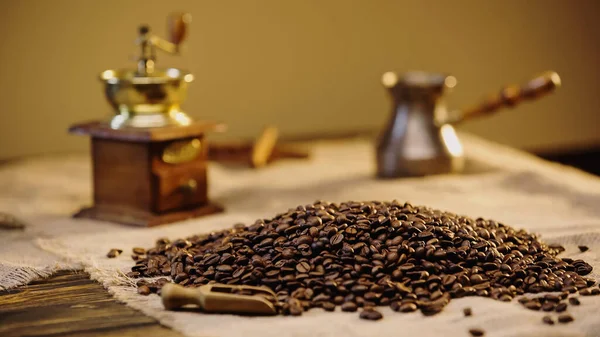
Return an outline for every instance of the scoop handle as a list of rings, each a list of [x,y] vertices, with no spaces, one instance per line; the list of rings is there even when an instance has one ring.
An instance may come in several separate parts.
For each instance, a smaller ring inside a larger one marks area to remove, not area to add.
[[[176,45],[181,44],[186,37],[189,23],[191,22],[191,15],[187,13],[174,13],[168,16],[168,38],[170,42]]]
[[[161,289],[161,297],[163,305],[165,309],[170,310],[177,309],[189,304],[198,305],[203,310],[204,304],[203,297],[199,289],[195,288],[187,288],[171,283],[166,283]]]
[[[531,80],[522,86],[516,85],[510,85],[505,87],[498,93],[490,96],[486,99],[478,104],[463,110],[455,120],[449,121],[452,125],[472,118],[479,117],[493,113],[504,107],[508,107],[513,108],[523,101],[534,100],[552,92],[561,85],[561,80],[558,74],[553,71],[547,71]]]

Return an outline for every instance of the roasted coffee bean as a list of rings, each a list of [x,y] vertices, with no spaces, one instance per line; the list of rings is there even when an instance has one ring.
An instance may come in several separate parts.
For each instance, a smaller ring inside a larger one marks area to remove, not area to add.
[[[138,287],[137,292],[142,295],[149,295],[151,292],[150,288],[146,285],[141,285],[143,286]]]
[[[524,306],[528,309],[532,310],[536,310],[536,311],[541,309],[541,304],[538,302],[534,300],[532,300],[530,301],[525,303]]]
[[[541,306],[541,310],[546,311],[551,311],[555,310],[556,306],[556,303],[547,301]]]
[[[557,312],[562,312],[566,310],[568,306],[567,303],[561,302],[562,303],[558,303],[554,309]]]
[[[560,297],[556,295],[550,294],[548,294],[544,296],[544,300],[547,301],[553,302],[557,303],[560,302]]]
[[[311,269],[311,267],[309,263],[305,261],[298,263],[295,268],[296,268],[297,271],[301,273],[308,273]]]
[[[468,308],[463,309],[464,316],[472,316],[472,309],[468,307]]]
[[[334,303],[328,302],[323,302],[321,305],[322,308],[326,311],[335,311],[336,305]]]
[[[402,303],[399,307],[399,310],[397,311],[404,312],[412,312],[417,310],[418,309],[417,305],[413,302],[404,302],[406,303]]]
[[[561,323],[568,323],[573,321],[574,319],[571,315],[567,314],[562,314],[558,316],[558,322]]]
[[[107,254],[106,256],[109,258],[115,258],[120,255],[123,251],[120,249],[111,249]]]
[[[289,311],[292,316],[298,316],[302,315],[303,311],[303,310],[302,306],[298,305],[290,305],[289,307]]]
[[[330,240],[330,244],[333,246],[339,246],[342,242],[344,238],[343,234],[339,233],[336,233]]]
[[[299,206],[269,219],[260,219],[248,226],[239,224],[230,229],[176,240],[159,239],[149,250],[136,249],[135,262],[129,277],[170,276],[175,282],[185,286],[197,286],[214,282],[269,287],[277,293],[279,313],[293,315],[317,306],[330,311],[332,306],[363,307],[363,313],[370,307],[388,305],[395,311],[408,312],[420,309],[424,315],[432,315],[441,311],[451,298],[470,296],[490,297],[496,300],[509,301],[515,296],[531,293],[562,291],[594,294],[600,292],[595,283],[594,279],[583,277],[593,270],[585,261],[555,257],[565,249],[544,244],[534,235],[491,220],[474,219],[407,203],[391,202],[353,202],[333,203],[318,201],[313,204]],[[561,304],[556,298],[547,295],[521,302],[534,310],[549,310],[553,303],[558,311]],[[148,284],[151,292],[159,292],[161,285]]]
[[[371,307],[366,307],[368,308],[363,309],[359,316],[361,319],[372,320],[379,320],[383,318],[383,315],[378,311]]]
[[[454,283],[456,280],[456,276],[454,275],[445,275],[442,279],[442,283],[447,289],[451,288]]]
[[[587,288],[579,290],[579,294],[583,296],[593,296],[598,295],[600,294],[600,290],[597,288]]]
[[[549,316],[544,316],[542,319],[542,321],[546,324],[550,325],[554,325],[555,323],[553,319]]]
[[[563,287],[563,291],[565,291],[569,293],[573,293],[577,292],[577,288],[573,286],[569,286],[564,288]]]
[[[485,331],[481,329],[475,328],[473,329],[469,329],[469,332],[471,336],[478,337],[483,336],[485,335]]]
[[[345,312],[353,312],[357,311],[358,307],[354,302],[345,302],[345,303],[341,305],[341,310]]]
[[[229,265],[218,265],[216,268],[217,271],[224,273],[231,273],[233,270],[231,266]]]
[[[578,247],[580,251],[581,252],[585,252],[589,250],[589,247],[582,245],[578,246]]]
[[[137,255],[142,255],[146,254],[146,250],[144,248],[136,247],[132,249],[132,252]]]
[[[578,298],[574,297],[572,297],[568,299],[569,303],[569,304],[574,305],[579,305],[581,304]]]
[[[390,308],[394,311],[400,311],[401,302],[399,301],[394,301],[390,303]]]

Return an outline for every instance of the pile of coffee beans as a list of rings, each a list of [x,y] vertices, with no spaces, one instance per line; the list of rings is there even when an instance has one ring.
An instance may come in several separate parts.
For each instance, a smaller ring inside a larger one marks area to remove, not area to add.
[[[572,293],[593,286],[595,281],[585,276],[593,270],[585,261],[556,257],[565,248],[543,244],[535,235],[491,220],[471,218],[408,203],[375,201],[334,203],[319,201],[313,204],[299,206],[271,219],[258,220],[249,226],[239,224],[227,230],[175,240],[159,239],[151,249],[136,249],[131,277],[149,277],[170,276],[174,282],[184,286],[194,287],[213,282],[235,285],[267,286],[276,292],[279,313],[286,315],[301,315],[303,311],[317,307],[331,312],[338,306],[345,312],[361,311],[360,318],[379,321],[382,317],[377,306],[390,306],[394,311],[403,312],[421,311],[425,315],[434,315],[442,311],[452,298],[479,296],[505,301],[526,293],[555,292]],[[556,300],[547,298],[543,301],[528,301],[524,306],[557,310]],[[143,293],[160,291],[160,285],[148,286]],[[470,308],[464,315],[471,315]]]

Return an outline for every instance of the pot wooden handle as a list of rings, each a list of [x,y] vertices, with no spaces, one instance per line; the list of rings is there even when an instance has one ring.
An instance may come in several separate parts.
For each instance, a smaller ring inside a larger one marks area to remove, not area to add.
[[[455,120],[449,122],[453,124],[469,119],[482,116],[493,113],[504,107],[515,107],[521,102],[538,98],[552,92],[561,85],[561,80],[558,74],[553,71],[548,71],[534,78],[524,85],[510,85],[505,87],[498,93],[490,96],[482,102],[464,110]]]

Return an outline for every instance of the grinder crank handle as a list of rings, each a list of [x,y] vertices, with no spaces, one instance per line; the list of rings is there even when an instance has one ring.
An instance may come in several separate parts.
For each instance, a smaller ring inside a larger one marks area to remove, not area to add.
[[[490,96],[482,102],[466,109],[456,114],[455,117],[445,122],[451,124],[456,124],[468,119],[482,116],[493,113],[504,107],[514,107],[522,101],[531,100],[541,97],[552,92],[561,85],[561,80],[558,74],[553,71],[548,71],[535,78],[524,85],[510,85],[503,88],[499,93]]]
[[[181,44],[186,37],[189,23],[191,22],[191,15],[187,13],[174,13],[168,16],[168,40],[172,43],[176,45]]]

